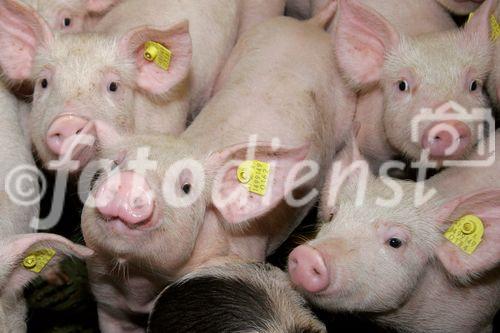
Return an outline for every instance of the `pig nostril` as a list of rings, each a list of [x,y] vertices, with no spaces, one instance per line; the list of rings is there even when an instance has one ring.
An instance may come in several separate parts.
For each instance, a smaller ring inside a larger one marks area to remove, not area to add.
[[[313,273],[318,276],[322,275],[321,274],[319,270],[315,268],[313,268]]]

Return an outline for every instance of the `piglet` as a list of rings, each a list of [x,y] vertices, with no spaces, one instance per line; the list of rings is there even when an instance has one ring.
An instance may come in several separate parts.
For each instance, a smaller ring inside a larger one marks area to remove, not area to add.
[[[263,23],[242,36],[229,60],[219,90],[188,129],[178,137],[148,135],[123,137],[98,123],[98,131],[102,131],[106,141],[102,156],[111,162],[96,183],[83,211],[82,228],[86,244],[98,253],[89,263],[92,288],[98,302],[101,329],[106,332],[128,329],[140,330],[144,314],[150,312],[153,299],[165,286],[215,258],[237,258],[244,261],[262,261],[283,242],[311,208],[318,193],[313,189],[324,180],[326,168],[350,128],[355,108],[355,97],[342,83],[335,66],[333,45],[323,27],[333,14],[337,4],[333,3],[310,22],[302,22],[289,18],[276,18]],[[255,165],[253,160],[269,164],[269,172],[256,172],[255,176],[270,177],[262,192],[251,192],[245,165]],[[125,279],[120,273],[121,269],[127,271]]]
[[[324,325],[318,321],[305,304],[305,300],[292,288],[288,276],[276,267],[264,264],[240,264],[234,263],[200,270],[193,273],[166,288],[160,295],[156,301],[148,323],[148,332],[205,333],[236,332],[245,332],[249,331],[276,333],[283,332],[327,333]]]
[[[397,181],[386,177],[377,178],[366,172],[368,167],[356,148],[349,148],[339,161],[344,168],[356,164],[342,184],[339,178],[330,180],[324,189],[321,206],[319,232],[316,239],[296,248],[289,256],[288,269],[293,283],[313,304],[332,312],[346,311],[365,313],[378,322],[404,332],[491,332],[493,318],[500,307],[500,160],[496,159],[491,167],[450,168],[435,176],[425,183]],[[447,230],[465,216],[479,219],[482,226],[465,222],[457,229],[462,236],[485,229],[476,250],[467,252],[444,236]],[[425,192],[436,191],[434,197],[422,204],[417,200],[421,185],[425,185]],[[363,203],[359,205],[356,196],[359,187],[363,189]],[[500,145],[500,131],[496,136],[496,146]]]
[[[281,14],[284,7],[283,0],[262,1],[246,0],[200,1],[194,0],[171,1],[147,0],[129,0],[118,4],[96,25],[94,33],[80,34],[55,34],[48,23],[31,8],[15,0],[1,0],[0,5],[0,65],[10,83],[28,80],[34,83],[35,87],[31,119],[31,133],[35,148],[42,161],[52,169],[69,168],[73,171],[79,171],[93,159],[100,142],[95,127],[95,121],[104,122],[123,135],[134,133],[166,133],[177,136],[185,129],[189,111],[194,115],[210,97],[215,81],[236,41],[239,31],[244,31],[267,17]],[[159,61],[166,58],[171,51],[170,63]],[[113,5],[109,0],[101,4]],[[75,166],[70,160],[78,162]]]
[[[448,31],[442,29],[417,33],[405,30],[404,23],[387,14],[383,15],[356,0],[351,1],[341,0],[338,17],[333,32],[339,66],[349,83],[359,94],[356,118],[361,125],[358,139],[361,150],[373,164],[377,165],[398,155],[410,161],[420,160],[423,156],[441,165],[444,161],[464,159],[484,134],[478,124],[491,119],[491,112],[482,108],[489,108],[489,101],[483,89],[491,67],[492,53],[489,18],[497,1],[487,0],[463,29],[454,28]],[[474,109],[482,111],[479,116],[474,116]]]
[[[62,237],[56,235],[46,234],[23,234],[13,235],[6,237],[2,234],[0,237],[0,256],[2,259],[0,262],[0,332],[19,333],[26,332],[26,306],[22,294],[23,287],[38,276],[43,276],[46,271],[53,267],[66,255],[72,255],[82,259],[86,258],[92,255],[93,251],[81,245],[77,245]],[[44,252],[51,251],[54,255],[46,265],[40,261],[40,251]]]

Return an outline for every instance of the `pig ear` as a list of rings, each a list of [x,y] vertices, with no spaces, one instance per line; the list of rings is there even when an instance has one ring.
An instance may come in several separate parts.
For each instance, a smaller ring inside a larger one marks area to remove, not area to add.
[[[110,10],[112,6],[113,6],[121,1],[122,0],[86,0],[86,7],[89,12],[98,13],[104,13]]]
[[[458,246],[443,238],[443,243],[437,248],[437,256],[440,260],[448,272],[456,277],[463,278],[480,274],[497,266],[500,261],[500,189],[492,189],[483,191],[459,198],[447,204],[442,208],[438,218],[441,229],[443,233],[450,227],[450,225],[462,217],[471,214],[477,216],[482,220],[484,227],[484,234],[481,242],[473,253],[469,255],[461,250]]]
[[[287,179],[292,169],[298,162],[302,161],[307,157],[309,150],[309,145],[296,148],[285,148],[273,149],[272,145],[260,143],[256,147],[253,157],[247,158],[248,145],[237,145],[210,156],[208,164],[214,170],[219,170],[214,184],[213,203],[217,210],[229,224],[239,224],[260,217],[275,208],[284,198],[288,194]],[[270,164],[270,169],[267,189],[264,196],[249,192],[248,188],[238,180],[238,168],[245,160],[256,160]],[[226,200],[230,197],[235,198],[234,200]]]
[[[30,79],[34,60],[37,50],[41,46],[49,44],[53,39],[52,33],[46,22],[38,15],[34,9],[15,0],[0,0],[0,64],[4,72],[9,79],[15,81],[20,81]]]
[[[38,233],[40,234],[26,234],[10,237],[0,242],[0,256],[2,259],[0,272],[0,289],[16,292],[22,289],[26,284],[37,276],[37,274],[23,267],[23,260],[32,253],[38,250],[48,248],[53,250],[57,253],[47,265],[53,265],[58,263],[61,258],[66,255],[72,255],[84,259],[94,255],[92,250],[83,246],[75,244],[68,240],[58,235]],[[42,269],[41,274],[44,274]]]
[[[465,25],[465,31],[470,34],[473,34],[475,38],[479,37],[483,41],[489,43],[492,31],[491,29],[490,18],[496,8],[497,0],[486,0],[479,8]]]
[[[396,46],[399,41],[399,36],[389,22],[379,15],[363,5],[357,0],[339,0],[339,6],[338,19],[332,33],[334,42],[337,61],[340,68],[346,77],[350,79],[356,88],[361,88],[365,86],[373,84],[380,80],[381,73],[387,52]]]
[[[154,95],[165,95],[175,86],[187,78],[190,71],[192,56],[192,44],[189,32],[189,26],[188,21],[184,21],[173,26],[166,30],[159,30],[148,27],[142,27],[129,32],[120,42],[120,48],[123,53],[129,55],[135,62],[138,72],[137,83],[139,87]],[[147,61],[144,57],[145,43],[149,41],[160,43],[172,52],[171,64],[166,72],[154,62]]]

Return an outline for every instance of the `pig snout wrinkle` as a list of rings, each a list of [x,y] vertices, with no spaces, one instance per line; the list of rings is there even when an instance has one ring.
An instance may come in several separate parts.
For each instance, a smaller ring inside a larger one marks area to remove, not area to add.
[[[328,269],[321,254],[314,248],[304,245],[298,247],[290,254],[288,264],[288,269],[293,283],[299,287],[311,293],[317,293],[323,291],[328,288],[330,279]]]
[[[152,192],[145,178],[134,172],[122,172],[114,175],[103,184],[98,190],[96,197],[97,210],[107,219],[117,218],[129,226],[137,225],[150,220],[153,214],[155,205]]]

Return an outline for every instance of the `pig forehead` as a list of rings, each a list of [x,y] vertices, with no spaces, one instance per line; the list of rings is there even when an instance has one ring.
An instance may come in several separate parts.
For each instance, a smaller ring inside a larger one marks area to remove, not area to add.
[[[53,16],[59,13],[57,11],[65,9],[75,12],[81,12],[83,15],[85,12],[85,1],[81,0],[53,0],[49,1],[45,0],[23,0],[32,6],[40,12],[47,15]]]
[[[461,80],[470,71],[480,78],[485,78],[489,64],[488,55],[488,51],[478,41],[478,39],[467,38],[467,36],[462,30],[458,30],[450,32],[430,34],[416,38],[403,40],[397,49],[388,56],[388,60],[386,64],[386,70],[390,76],[398,74],[401,70],[410,69],[417,75],[419,80],[429,83],[444,84]]]
[[[106,68],[111,68],[119,72],[128,72],[133,71],[133,65],[126,55],[120,55],[117,39],[96,34],[63,34],[56,36],[54,41],[48,48],[48,50],[43,50],[37,55],[36,64],[36,70],[41,70],[49,66],[56,69],[59,74],[63,73],[67,73],[71,75],[76,79],[87,76],[92,76],[98,73],[102,73]]]

